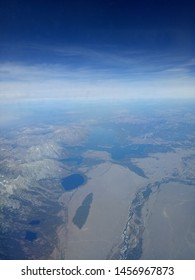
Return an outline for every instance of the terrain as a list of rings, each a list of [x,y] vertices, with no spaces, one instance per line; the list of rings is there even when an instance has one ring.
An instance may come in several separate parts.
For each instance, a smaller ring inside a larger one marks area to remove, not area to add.
[[[195,151],[194,147],[195,137],[195,101],[183,102],[176,101],[138,102],[73,102],[69,101],[39,104],[26,102],[16,105],[8,104],[6,113],[0,125],[0,259],[195,259],[195,221],[194,217],[195,203]],[[82,183],[74,181],[75,187],[70,186],[72,181],[66,178],[74,178]],[[5,105],[1,112],[5,114]]]

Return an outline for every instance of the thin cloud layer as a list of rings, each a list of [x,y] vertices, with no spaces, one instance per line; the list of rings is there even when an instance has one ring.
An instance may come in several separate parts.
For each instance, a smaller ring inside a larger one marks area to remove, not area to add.
[[[49,48],[50,55],[68,58],[66,62],[64,59],[61,63],[36,63],[2,62],[0,65],[0,100],[21,99],[33,99],[68,98],[75,99],[90,98],[94,99],[103,98],[189,98],[195,97],[195,90],[194,73],[193,68],[195,64],[195,58],[162,56],[157,54],[144,54],[140,52],[126,51],[118,53],[115,51],[109,53],[90,49]],[[39,50],[39,56],[44,52],[43,45]],[[78,60],[86,61],[84,63],[78,62]]]

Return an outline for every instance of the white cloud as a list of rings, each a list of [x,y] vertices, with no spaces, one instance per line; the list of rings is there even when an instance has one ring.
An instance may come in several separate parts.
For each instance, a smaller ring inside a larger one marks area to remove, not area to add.
[[[182,98],[195,97],[195,84],[194,77],[188,72],[188,65],[194,65],[194,58],[186,62],[174,63],[175,58],[171,60],[169,58],[161,65],[163,58],[156,55],[144,56],[140,54],[139,58],[135,59],[129,58],[129,53],[122,53],[124,55],[110,54],[94,51],[89,52],[81,50],[72,50],[71,54],[95,57],[101,61],[100,65],[104,59],[107,64],[114,64],[119,67],[105,67],[99,68],[91,64],[91,67],[87,66],[83,67],[78,67],[59,64],[50,64],[28,65],[16,63],[0,63],[0,99],[5,100],[55,98],[163,98]],[[67,50],[61,50],[61,55],[71,55]]]

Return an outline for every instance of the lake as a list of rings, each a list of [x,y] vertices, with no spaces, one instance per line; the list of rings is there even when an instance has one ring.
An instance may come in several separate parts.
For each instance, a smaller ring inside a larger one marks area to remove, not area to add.
[[[75,189],[79,187],[85,183],[86,182],[86,178],[82,175],[78,173],[74,173],[76,174],[73,174],[62,179],[61,182],[62,185],[65,191],[70,191]]]
[[[82,205],[78,208],[72,221],[77,227],[81,229],[86,222],[88,217],[92,201],[93,201],[93,193],[90,193],[90,194],[86,196],[82,203]]]
[[[26,231],[25,239],[32,242],[33,241],[37,239],[37,233],[35,232],[30,231]]]

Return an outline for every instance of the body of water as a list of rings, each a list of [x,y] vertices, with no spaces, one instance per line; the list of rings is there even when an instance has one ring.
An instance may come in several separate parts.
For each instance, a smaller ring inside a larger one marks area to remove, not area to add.
[[[37,239],[37,233],[35,232],[30,231],[26,231],[25,239],[29,241],[33,241]]]
[[[82,204],[77,210],[73,219],[73,223],[79,228],[81,229],[86,222],[86,221],[88,217],[91,205],[93,198],[93,194],[91,193],[87,195],[83,201]]]
[[[61,182],[62,185],[65,191],[70,191],[75,189],[81,186],[82,185],[86,182],[86,178],[83,175],[76,173],[74,174],[73,174],[62,179]]]
[[[28,223],[31,225],[39,225],[40,224],[40,220],[32,220]]]

